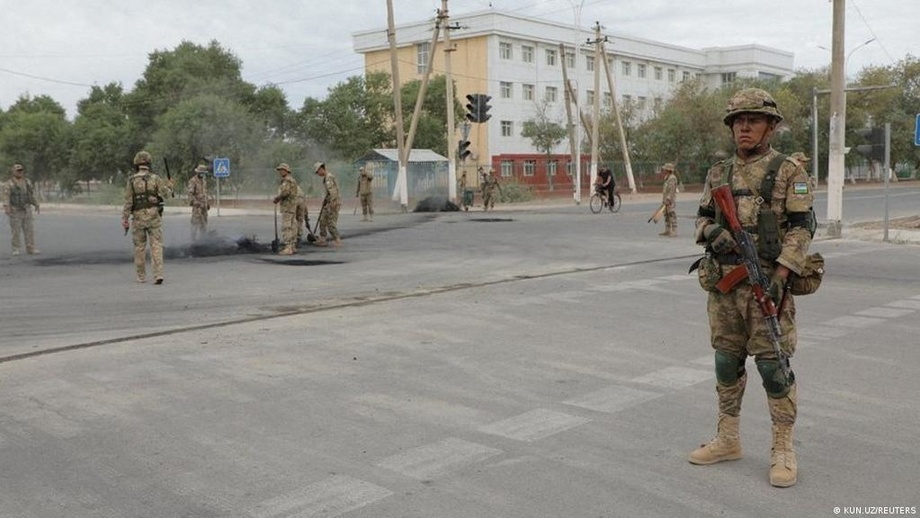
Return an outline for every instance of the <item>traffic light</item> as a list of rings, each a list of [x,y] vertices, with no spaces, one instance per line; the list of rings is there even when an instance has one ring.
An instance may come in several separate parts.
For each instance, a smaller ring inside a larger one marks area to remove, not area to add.
[[[857,145],[854,149],[858,154],[872,161],[880,162],[884,162],[885,146],[885,133],[883,128],[874,127],[876,128],[868,128],[858,129],[854,131],[857,135],[864,138],[865,144]]]
[[[469,140],[460,140],[458,150],[458,158],[461,160],[465,160],[471,155],[471,151],[469,150],[470,144],[471,144]]]
[[[492,97],[485,94],[469,94],[465,96],[469,102],[466,105],[467,112],[466,117],[469,121],[476,123],[483,123],[489,120],[492,116],[487,112],[491,107],[488,103]]]

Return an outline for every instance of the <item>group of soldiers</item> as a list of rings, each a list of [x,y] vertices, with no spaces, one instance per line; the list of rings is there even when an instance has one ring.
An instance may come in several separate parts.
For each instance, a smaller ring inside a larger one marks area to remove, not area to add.
[[[282,179],[277,193],[273,200],[282,216],[282,234],[284,246],[278,254],[285,255],[293,255],[303,241],[304,232],[313,237],[315,246],[328,246],[330,237],[334,246],[341,246],[342,242],[337,226],[339,211],[341,207],[341,196],[336,176],[327,170],[324,162],[316,162],[313,167],[314,174],[321,178],[325,189],[325,194],[318,218],[318,236],[315,236],[310,227],[306,196],[292,175],[291,167],[285,163],[279,164],[276,169]],[[365,211],[365,221],[368,221],[368,213],[373,214],[371,192],[361,201]],[[360,195],[363,179],[366,175],[363,167],[359,173],[358,189]],[[369,179],[374,180],[372,174]]]
[[[484,211],[494,210],[494,206],[496,194],[503,195],[502,189],[493,169],[491,167],[487,173],[483,167],[479,167],[477,172],[479,176]],[[471,185],[469,185],[466,172],[463,172],[458,180],[458,189],[461,196],[461,202],[463,209],[468,211],[473,206],[474,196],[474,191]]]

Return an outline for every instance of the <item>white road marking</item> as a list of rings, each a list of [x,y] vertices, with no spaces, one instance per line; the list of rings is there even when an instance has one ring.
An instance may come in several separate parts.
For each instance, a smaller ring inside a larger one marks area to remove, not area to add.
[[[249,513],[253,518],[269,518],[278,516],[307,518],[316,517],[333,518],[387,497],[395,493],[382,487],[364,481],[341,475],[336,475],[329,478],[306,487],[306,488],[264,501],[256,505]]]
[[[882,318],[895,318],[916,312],[912,309],[902,309],[879,307],[871,308],[854,313],[857,315]]]
[[[672,366],[632,379],[633,383],[647,384],[667,388],[684,388],[710,379],[714,377],[713,371],[706,371],[682,367]]]
[[[445,474],[451,470],[501,454],[501,450],[455,438],[448,438],[436,443],[419,447],[408,451],[391,456],[381,461],[378,466],[395,471],[420,480],[430,479]]]
[[[903,308],[907,308],[911,309],[920,310],[920,300],[898,300],[884,305],[888,307]]]
[[[836,327],[837,326],[853,328],[862,328],[881,323],[885,321],[883,318],[874,318],[862,316],[847,315],[829,320],[824,322],[823,325]]]
[[[479,431],[490,434],[497,435],[520,441],[532,442],[587,423],[590,419],[544,409],[537,409],[481,427]]]
[[[614,413],[637,405],[661,396],[662,394],[619,386],[613,386],[564,401],[565,404],[605,413]]]

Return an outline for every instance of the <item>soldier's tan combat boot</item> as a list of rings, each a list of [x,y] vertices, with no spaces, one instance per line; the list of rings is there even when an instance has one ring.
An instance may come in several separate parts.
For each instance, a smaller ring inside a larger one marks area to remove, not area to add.
[[[797,463],[793,445],[793,429],[792,425],[783,425],[773,425],[773,445],[771,455],[771,467],[769,473],[770,484],[777,487],[789,487],[795,484],[797,480]]]
[[[279,255],[293,255],[295,252],[293,246],[288,246],[279,252]]]
[[[742,458],[742,453],[739,428],[740,424],[740,416],[733,416],[722,414],[719,419],[717,435],[707,443],[702,445],[691,453],[688,459],[692,464],[707,465],[724,461],[735,460]]]

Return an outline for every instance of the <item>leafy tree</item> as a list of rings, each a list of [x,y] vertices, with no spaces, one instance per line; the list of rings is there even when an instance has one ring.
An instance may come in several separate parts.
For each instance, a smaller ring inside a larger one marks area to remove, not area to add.
[[[3,116],[4,121],[0,136],[0,150],[5,158],[9,161],[23,164],[33,180],[39,182],[57,179],[67,179],[66,190],[74,183],[68,167],[68,158],[71,145],[72,128],[66,117],[65,109],[50,97],[46,96],[31,97],[25,94],[19,98]]]
[[[446,88],[446,76],[439,75],[430,79],[422,105],[418,126],[414,139],[413,148],[420,149],[429,149],[446,156],[448,148]],[[400,90],[406,134],[408,134],[415,105],[421,86],[421,80],[413,80],[403,85]],[[454,121],[460,121],[463,117],[463,105],[454,98]]]
[[[547,156],[547,160],[562,140],[567,137],[568,133],[565,127],[552,119],[548,112],[548,103],[545,101],[539,104],[535,104],[535,118],[524,121],[521,134],[525,138],[529,138],[534,148]],[[549,190],[554,191],[553,177],[548,174]]]
[[[133,155],[141,146],[136,140],[137,131],[127,118],[123,104],[125,96],[122,87],[118,84],[112,83],[103,87],[93,87],[88,98],[78,101],[78,114],[74,122],[74,136],[70,156],[70,166],[77,180],[85,180],[99,179],[110,182],[120,173],[129,172]]]

